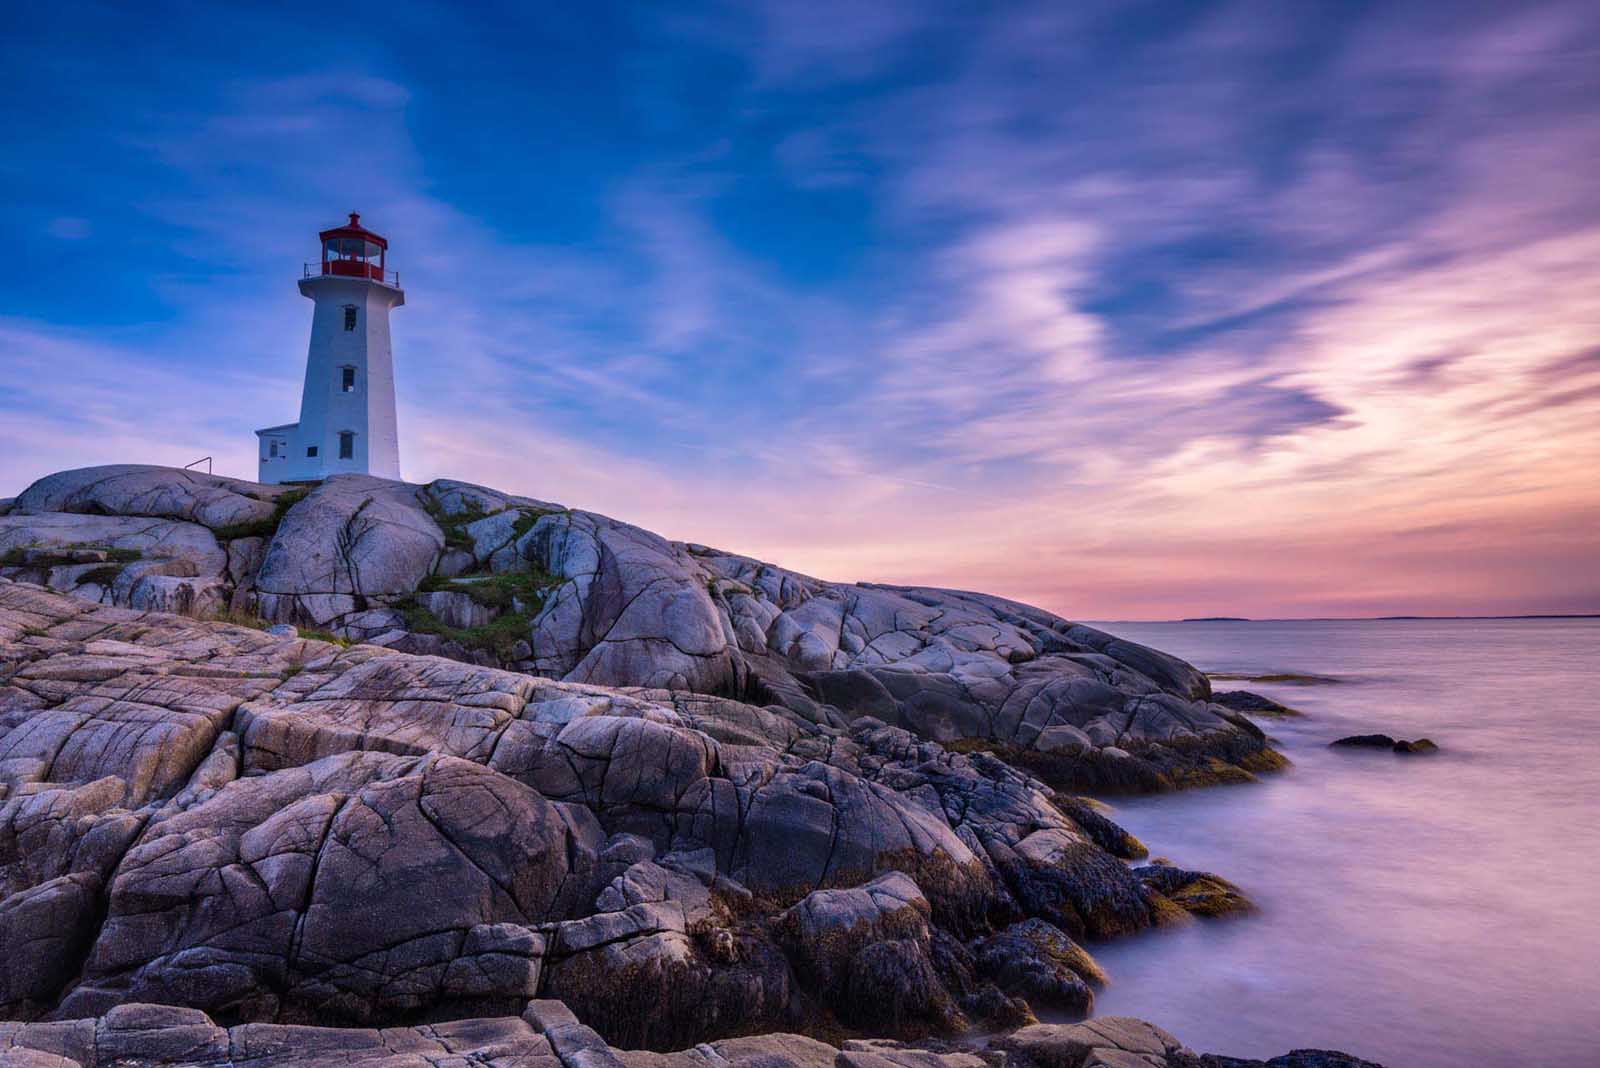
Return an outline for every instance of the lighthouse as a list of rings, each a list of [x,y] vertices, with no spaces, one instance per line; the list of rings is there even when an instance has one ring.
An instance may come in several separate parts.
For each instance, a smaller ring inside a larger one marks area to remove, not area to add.
[[[258,429],[259,481],[266,483],[316,481],[337,473],[363,473],[400,480],[397,426],[389,312],[405,302],[396,274],[386,268],[387,240],[362,226],[358,213],[350,212],[348,224],[320,232],[320,262],[305,265],[298,284],[301,294],[314,301],[314,307],[299,422]]]

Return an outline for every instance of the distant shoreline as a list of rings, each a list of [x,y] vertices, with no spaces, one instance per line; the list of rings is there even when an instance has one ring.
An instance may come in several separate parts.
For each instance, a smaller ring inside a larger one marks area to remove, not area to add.
[[[1175,624],[1229,622],[1236,623],[1335,622],[1436,621],[1459,621],[1600,619],[1600,612],[1585,613],[1510,614],[1502,615],[1391,615],[1372,617],[1280,617],[1258,618],[1226,616],[1188,617],[1174,619],[1085,620],[1085,622],[1100,624]]]

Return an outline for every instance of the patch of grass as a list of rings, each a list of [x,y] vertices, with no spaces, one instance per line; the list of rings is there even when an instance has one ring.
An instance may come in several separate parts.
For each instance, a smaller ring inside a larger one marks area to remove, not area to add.
[[[212,621],[241,626],[260,631],[266,630],[271,624],[255,615],[231,609],[225,609],[214,614],[210,617]]]
[[[466,528],[493,513],[484,512],[475,502],[466,502],[463,512],[453,515],[448,514],[435,502],[427,501],[424,508],[439,527],[444,536],[446,548],[471,552],[474,548],[474,542]],[[512,541],[528,532],[543,515],[554,514],[551,510],[520,506],[514,506],[519,514],[512,524]]]
[[[298,638],[309,640],[313,640],[325,642],[347,648],[351,643],[349,639],[326,630],[303,628],[298,628]]]
[[[426,500],[424,506],[430,516],[439,527],[444,536],[446,548],[471,551],[474,541],[464,528],[488,515],[474,502],[467,502],[463,512],[453,515],[445,513],[442,507],[432,500]]]
[[[469,649],[487,651],[503,662],[515,659],[515,647],[518,642],[527,640],[532,617],[521,613],[507,613],[482,626],[467,628],[451,627],[420,606],[411,605],[401,608],[408,629],[416,633],[437,635],[447,641],[454,641]]]
[[[60,566],[69,566],[84,562],[73,558],[73,551],[92,551],[105,553],[109,561],[124,564],[142,559],[142,554],[137,550],[114,548],[92,545],[78,545],[67,547],[61,547],[59,552],[36,555],[32,560],[28,559],[28,554],[37,552],[42,547],[32,546],[13,548],[0,555],[0,567],[24,566],[50,568]]]
[[[530,570],[520,572],[471,574],[450,578],[429,575],[419,586],[419,592],[442,592],[463,593],[477,603],[502,612],[521,610],[531,616],[536,615],[550,589],[560,584],[561,580],[541,570]]]
[[[531,530],[538,520],[547,515],[556,514],[553,510],[523,507],[519,511],[519,515],[513,524],[513,533],[516,538],[520,538]]]
[[[229,541],[237,538],[250,537],[271,538],[276,532],[290,508],[308,495],[310,489],[294,489],[279,495],[274,502],[274,510],[272,515],[262,520],[244,523],[232,524],[213,529],[214,536],[220,541]]]
[[[407,629],[415,633],[432,634],[470,649],[487,651],[503,662],[515,659],[514,646],[527,639],[533,620],[543,608],[547,595],[563,581],[543,571],[535,570],[511,573],[465,575],[454,578],[431,576],[421,583],[418,592],[448,592],[465,594],[475,602],[501,613],[487,624],[466,628],[450,626],[421,604],[414,595],[395,605],[405,618]]]
[[[109,564],[96,567],[78,576],[74,584],[79,586],[92,583],[107,586],[111,585],[123,569],[122,565],[114,564]]]

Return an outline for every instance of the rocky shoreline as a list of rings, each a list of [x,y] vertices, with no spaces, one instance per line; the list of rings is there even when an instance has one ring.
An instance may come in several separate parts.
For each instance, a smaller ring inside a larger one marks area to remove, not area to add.
[[[41,479],[4,507],[0,519],[0,574],[107,605],[290,624],[345,639],[576,682],[671,689],[779,706],[835,727],[868,716],[937,742],[993,748],[1013,759],[1028,753],[1035,773],[1068,790],[1157,790],[1242,780],[1283,763],[1248,717],[1213,701],[1206,676],[1175,658],[1013,601],[963,591],[827,582],[720,550],[670,540],[608,517],[443,479],[423,486],[342,475],[310,488],[262,485],[172,469],[130,465],[68,471]]]
[[[414,486],[346,475],[304,492],[155,468],[122,466],[51,475],[0,508],[0,1015],[4,1063],[116,1063],[321,1063],[319,1050],[398,1064],[700,1060],[848,1064],[855,1068],[975,1068],[980,1055],[927,1042],[997,1032],[980,1059],[1024,1067],[1211,1064],[1147,1024],[1035,1025],[1036,1012],[1084,1016],[1105,978],[1084,943],[1249,908],[1243,893],[1219,876],[1139,861],[1145,848],[1077,793],[1234,782],[1283,762],[1245,715],[1211,701],[1206,677],[1182,661],[1011,601],[952,591],[826,583],[728,553],[669,541],[610,519],[452,482]]]
[[[1109,1017],[1081,1025],[1037,1025],[1020,1030],[978,1052],[939,1044],[914,1045],[883,1039],[849,1039],[836,1046],[801,1035],[782,1033],[726,1039],[668,1054],[613,1048],[558,1001],[534,1000],[517,1016],[471,1019],[371,1030],[254,1023],[223,1028],[199,1010],[139,1004],[121,1006],[96,1019],[26,1024],[0,1024],[0,1064],[10,1068],[297,1068],[333,1064],[396,1068],[761,1068],[1381,1068],[1368,1062],[1330,1051],[1302,1050],[1267,1062],[1194,1054],[1166,1031],[1134,1018]]]

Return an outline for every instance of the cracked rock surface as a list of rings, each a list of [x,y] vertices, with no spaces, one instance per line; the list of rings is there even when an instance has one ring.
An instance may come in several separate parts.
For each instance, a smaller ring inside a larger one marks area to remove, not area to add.
[[[182,1006],[228,1021],[378,1027],[518,1012],[530,998],[558,998],[612,1044],[666,1050],[762,1029],[914,1038],[1032,1020],[1030,1005],[1087,1014],[1103,976],[1078,940],[1111,937],[1214,909],[1221,881],[1202,872],[1129,867],[1143,849],[1105,816],[987,753],[960,753],[872,717],[814,719],[789,707],[674,690],[561,681],[370,645],[344,645],[91,602],[0,578],[0,945],[6,952],[0,1014],[22,1020],[91,1019],[139,1002]]]
[[[1152,790],[1244,780],[1283,764],[1258,728],[1238,712],[1213,701],[1207,678],[1180,660],[1029,606],[984,594],[930,588],[832,583],[703,545],[675,542],[609,517],[450,480],[417,485],[351,475],[296,490],[159,467],[124,465],[64,472],[41,479],[0,510],[0,576],[34,582],[93,603],[204,616],[227,612],[323,630],[407,652],[433,654],[571,683],[716,695],[778,708],[812,723],[846,730],[858,722],[882,723],[960,749],[990,751],[1063,791]],[[806,804],[795,801],[785,811],[796,819]]]
[[[550,503],[445,480],[422,486],[347,476],[304,490],[125,465],[51,475],[0,508],[0,1067],[351,1065],[588,1068],[1242,1068],[1259,1063],[1193,1053],[1160,1028],[1124,1017],[1039,1025],[1034,1010],[1057,1019],[1089,1016],[1106,975],[1091,956],[1096,940],[1250,908],[1241,890],[1213,874],[1139,861],[1146,849],[1076,791],[1170,788],[1238,780],[1281,761],[1244,716],[1212,702],[1205,677],[1181,661],[1014,602],[954,591],[829,583]],[[1298,1050],[1269,1065],[1371,1068],[1346,1054]]]
[[[174,1068],[308,1068],[331,1065],[388,1068],[836,1068],[1379,1068],[1343,1054],[1304,1050],[1268,1063],[1195,1055],[1165,1031],[1133,1018],[1111,1017],[1088,1024],[1029,1028],[979,1054],[946,1046],[919,1047],[888,1040],[849,1039],[836,1046],[797,1034],[777,1033],[720,1040],[669,1053],[613,1048],[556,1000],[530,1000],[519,1014],[377,1029],[339,1029],[260,1023],[224,1026],[197,1010],[147,1004],[123,1004],[102,1016],[54,1023],[0,1024],[0,1064],[10,1068]]]

